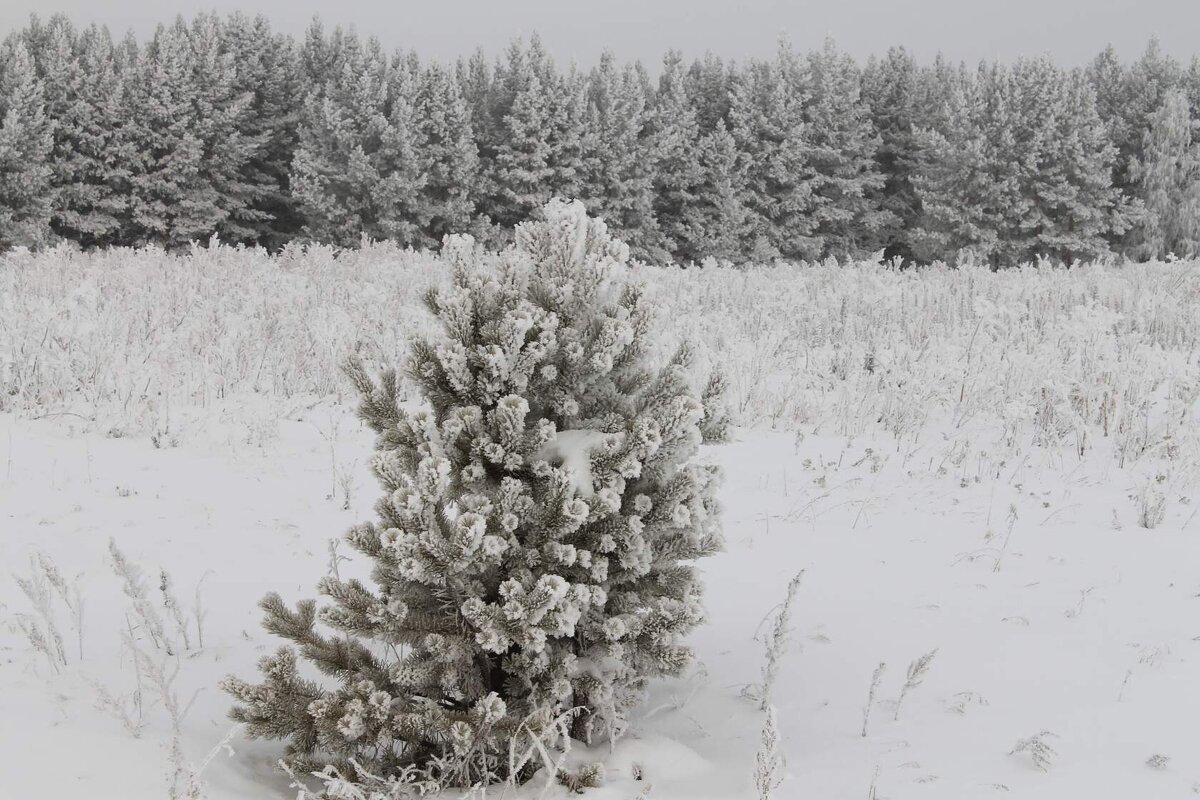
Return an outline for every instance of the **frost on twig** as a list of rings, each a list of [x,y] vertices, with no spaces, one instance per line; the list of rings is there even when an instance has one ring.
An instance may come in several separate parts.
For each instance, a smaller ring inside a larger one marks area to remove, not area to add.
[[[1057,752],[1046,743],[1046,738],[1058,738],[1055,734],[1046,729],[1032,736],[1018,740],[1009,754],[1014,755],[1021,753],[1028,753],[1035,767],[1044,772],[1048,771]]]
[[[768,705],[765,710],[765,718],[761,734],[760,745],[755,758],[754,783],[759,800],[770,800],[775,790],[781,785],[783,778],[784,761],[779,748],[779,737],[774,706]]]
[[[1146,760],[1146,765],[1152,769],[1159,770],[1165,770],[1170,762],[1170,757],[1162,754],[1153,754]]]
[[[766,710],[770,704],[773,690],[781,665],[782,657],[786,649],[789,638],[792,607],[796,593],[805,573],[802,569],[789,582],[785,599],[774,616],[770,632],[766,640],[766,662],[763,669],[763,681],[761,685],[748,687],[744,694],[757,700],[761,710]]]
[[[43,654],[57,673],[68,662],[65,643],[57,621],[54,597],[58,597],[66,608],[75,634],[77,658],[83,659],[84,605],[77,579],[69,583],[53,561],[44,552],[39,552],[30,558],[30,571],[27,577],[13,575],[14,580],[31,605],[34,614],[15,614],[17,625],[35,651]]]
[[[863,711],[863,722],[861,734],[864,739],[867,735],[870,712],[875,700],[876,694],[886,668],[886,662],[880,662],[873,673],[869,689],[867,701]]]
[[[902,704],[908,693],[922,684],[925,676],[934,658],[939,650],[935,648],[910,664],[907,671],[906,679],[896,704],[894,716],[894,721],[898,721]]]

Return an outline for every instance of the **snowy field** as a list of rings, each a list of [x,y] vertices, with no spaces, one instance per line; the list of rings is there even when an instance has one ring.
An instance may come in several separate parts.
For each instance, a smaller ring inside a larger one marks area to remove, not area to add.
[[[1184,798],[1200,793],[1196,719],[1200,718],[1200,496],[1200,266],[1179,264],[901,272],[878,264],[644,271],[662,302],[662,349],[690,337],[729,379],[734,441],[704,448],[723,468],[727,552],[705,561],[710,621],[692,636],[702,666],[686,680],[656,683],[630,734],[609,754],[607,784],[586,794],[598,800],[748,798],[764,715],[749,695],[762,680],[767,619],[802,569],[774,694],[788,773],[775,798]],[[0,796],[161,799],[197,771],[196,795],[221,800],[296,796],[274,765],[278,744],[245,741],[225,718],[231,702],[216,686],[226,673],[252,677],[256,660],[279,644],[261,630],[255,601],[272,589],[290,600],[315,596],[314,583],[331,569],[350,576],[366,569],[331,542],[352,523],[370,518],[377,492],[366,466],[373,435],[351,414],[352,392],[336,368],[350,351],[382,364],[402,357],[405,336],[427,324],[420,294],[439,279],[425,257],[377,246],[336,259],[330,251],[290,252],[276,259],[224,248],[174,258],[157,253],[11,255],[0,264],[0,560],[0,751],[11,766]],[[136,620],[139,603],[151,608],[175,646],[169,653]],[[113,568],[113,547],[141,574],[142,594]],[[910,664],[936,650],[912,685],[904,689]],[[508,797],[542,797],[541,777]]]

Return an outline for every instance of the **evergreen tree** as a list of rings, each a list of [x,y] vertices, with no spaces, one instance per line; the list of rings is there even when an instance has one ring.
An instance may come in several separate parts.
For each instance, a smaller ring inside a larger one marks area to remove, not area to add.
[[[987,137],[987,108],[980,80],[961,69],[940,68],[932,76],[938,85],[934,92],[942,101],[927,125],[917,130],[919,159],[912,175],[913,186],[920,208],[917,225],[909,237],[915,259],[926,263],[938,260],[953,261],[961,257],[988,260],[997,246],[1001,197],[991,167],[991,153]]]
[[[419,193],[423,190],[425,180],[418,157],[418,125],[415,107],[417,87],[422,68],[414,56],[405,57],[398,53],[394,56],[387,80],[387,89],[383,109],[386,119],[381,129],[378,147],[370,158],[376,178],[371,194],[376,217],[376,227],[366,231],[373,238],[384,238],[409,246],[421,243],[422,235],[419,213]]]
[[[665,239],[664,245],[680,263],[695,261],[704,256],[699,243],[705,234],[696,208],[704,201],[700,195],[705,177],[699,160],[700,126],[695,108],[687,90],[688,80],[680,53],[671,50],[665,58],[652,113],[650,139],[653,155],[653,211]]]
[[[476,228],[484,241],[494,244],[502,243],[505,231],[492,223],[498,213],[495,202],[499,194],[494,182],[497,172],[496,158],[503,135],[504,88],[499,82],[502,70],[498,63],[494,69],[488,63],[482,50],[476,49],[468,61],[459,61],[457,72],[464,100],[470,113],[472,131],[478,157],[478,171],[472,194],[476,209]]]
[[[458,86],[471,117],[473,132],[477,142],[486,141],[494,141],[495,134],[492,128],[492,113],[493,101],[492,70],[482,49],[477,48],[467,60],[459,59],[456,66],[456,74]]]
[[[1187,97],[1182,91],[1176,90],[1168,93],[1161,108],[1152,116],[1149,129],[1145,132],[1142,150],[1144,162],[1138,165],[1134,175],[1143,189],[1147,214],[1138,255],[1144,258],[1163,258],[1170,254],[1181,257],[1200,255],[1200,135],[1200,123],[1192,118]]]
[[[552,197],[574,197],[580,194],[586,170],[585,163],[587,145],[588,91],[587,76],[573,65],[566,73],[560,75],[552,60],[544,51],[539,40],[535,38],[531,49],[541,54],[534,62],[541,65],[540,76],[547,93],[543,98],[549,114],[549,126],[545,132],[550,150],[551,179],[549,189]]]
[[[748,260],[758,262],[774,259],[810,260],[820,258],[824,247],[818,231],[816,188],[820,180],[811,163],[810,131],[803,112],[804,98],[797,93],[788,77],[792,66],[790,53],[783,53],[773,62],[754,62],[736,76],[730,113],[732,134],[747,164],[745,205],[751,214],[743,251]]]
[[[806,95],[804,115],[808,131],[808,163],[816,175],[814,213],[823,254],[845,260],[863,256],[883,248],[896,218],[893,212],[879,208],[879,194],[885,179],[875,163],[880,142],[860,93],[858,69],[850,57],[838,51],[830,39],[821,50],[810,54],[805,70],[791,69],[789,77],[795,92]]]
[[[4,44],[0,54],[0,251],[16,246],[35,248],[46,245],[51,235],[50,222],[52,210],[52,177],[49,160],[53,147],[52,124],[46,115],[42,82],[37,77],[33,60],[23,39],[11,37]]]
[[[646,94],[636,69],[631,65],[619,69],[611,53],[606,53],[588,79],[588,113],[585,140],[585,158],[577,195],[589,207],[589,212],[604,219],[613,234],[628,244],[635,258],[663,263],[671,258],[655,219],[654,196],[654,164],[650,155],[646,131],[650,120]]]
[[[268,195],[275,194],[269,177],[254,169],[254,161],[260,160],[270,138],[269,122],[255,117],[256,87],[239,81],[234,57],[224,46],[221,20],[212,13],[196,15],[191,24],[189,62],[192,86],[192,132],[199,141],[202,154],[198,177],[200,182],[212,192],[219,217],[213,229],[225,241],[239,243],[257,243],[270,229],[272,214],[264,208]]]
[[[248,187],[246,223],[248,239],[275,251],[299,232],[302,222],[289,186],[290,170],[298,140],[298,127],[303,101],[300,61],[291,38],[273,32],[267,19],[260,15],[253,18],[236,12],[227,19],[221,29],[221,50],[229,54],[233,70],[231,94],[250,98],[246,112],[237,117],[237,129],[241,139],[254,143],[255,147],[242,168],[242,178]]]
[[[136,63],[124,71],[124,90],[129,100],[130,123],[128,129],[133,158],[130,167],[130,230],[127,235],[135,243],[155,243],[174,248],[212,235],[226,218],[219,186],[208,179],[205,163],[205,145],[197,116],[201,95],[195,79],[191,37],[186,23],[181,18],[172,27],[159,26],[144,52],[138,55]],[[232,150],[241,152],[236,142]]]
[[[691,99],[696,119],[702,133],[713,132],[720,121],[729,127],[733,87],[735,80],[735,70],[732,64],[726,65],[721,58],[710,52],[701,59],[695,61],[687,71],[684,83],[686,96]]]
[[[920,157],[919,128],[926,124],[929,110],[924,102],[923,75],[913,56],[902,47],[891,49],[882,60],[871,59],[862,75],[862,99],[870,113],[872,124],[880,138],[876,156],[877,171],[884,177],[884,184],[875,194],[874,204],[890,215],[890,224],[878,232],[885,246],[885,257],[913,258],[913,251],[909,237],[920,216],[920,207],[913,183],[913,173]]]
[[[726,130],[723,121],[718,121],[715,130],[703,136],[698,147],[698,163],[701,179],[696,192],[697,202],[694,209],[694,229],[698,235],[689,244],[692,249],[691,257],[696,259],[711,258],[740,264],[746,258],[742,248],[748,236],[750,217],[745,204],[745,184],[746,166],[738,151],[734,137]]]
[[[440,66],[431,64],[423,73],[415,101],[417,141],[416,150],[423,180],[416,203],[417,215],[423,236],[422,245],[434,246],[448,234],[468,232],[475,227],[475,195],[478,184],[479,160],[473,135],[471,114],[456,78]]]
[[[354,35],[335,36],[337,46],[328,58],[339,66],[337,73],[308,95],[291,176],[292,192],[304,214],[306,235],[312,240],[353,247],[365,236],[376,239],[392,238],[407,246],[418,239],[416,204],[421,181],[415,148],[415,118],[412,104],[413,78],[409,64],[390,65],[374,39],[364,46]]]
[[[121,83],[114,59],[112,42],[107,31],[93,26],[77,35],[66,17],[55,16],[46,27],[46,36],[41,38],[44,48],[37,56],[45,88],[46,111],[53,128],[53,146],[50,156],[53,203],[50,223],[55,235],[89,247],[117,244],[126,208],[127,174],[123,168],[131,158],[124,135],[125,113]]]
[[[1094,89],[1080,70],[1066,72],[1055,68],[1043,59],[1044,69],[1031,71],[1033,78],[1047,69],[1054,70],[1053,101],[1057,109],[1054,127],[1044,134],[1045,150],[1032,182],[1035,188],[1024,190],[1036,196],[1049,224],[1032,241],[1032,249],[1038,253],[1068,264],[1078,260],[1094,260],[1110,253],[1109,239],[1122,233],[1129,226],[1129,208],[1111,182],[1116,153],[1097,111]]]
[[[1189,105],[1190,112],[1193,119],[1200,119],[1200,55],[1193,57],[1189,68],[1184,78],[1184,86]]]
[[[1021,127],[1020,95],[1011,69],[1003,64],[980,65],[977,75],[984,107],[982,126],[984,137],[984,163],[990,189],[991,203],[985,206],[988,212],[985,223],[996,233],[988,259],[995,266],[1013,266],[1036,257],[1028,249],[1022,229],[1033,200],[1022,192],[1030,173],[1036,170],[1036,164],[1029,161],[1030,154],[1037,151],[1029,144],[1034,140]]]
[[[586,141],[585,120],[587,113],[586,80],[574,69],[561,75],[536,36],[527,48],[518,40],[510,44],[505,61],[497,65],[488,98],[490,106],[489,124],[484,126],[480,146],[482,172],[482,207],[492,222],[501,226],[496,233],[501,239],[510,234],[512,226],[526,218],[552,197],[577,195],[584,179]]]
[[[321,89],[327,81],[334,79],[340,69],[340,63],[336,63],[335,51],[341,43],[337,41],[343,34],[341,27],[336,29],[333,42],[328,36],[319,17],[314,16],[305,32],[304,39],[298,50],[298,73],[301,89],[305,96]]]
[[[1059,240],[1048,242],[1048,250],[1057,253],[1064,262],[1094,259],[1111,253],[1110,241],[1128,229],[1134,217],[1133,206],[1112,183],[1112,172],[1117,156],[1098,113],[1094,90],[1083,71],[1074,69],[1068,76],[1065,87],[1067,112],[1062,119],[1058,139],[1058,147],[1067,166],[1066,172],[1071,190],[1067,195],[1066,208],[1059,225]]]
[[[224,684],[239,702],[233,713],[252,736],[288,740],[287,760],[298,770],[318,769],[328,760],[352,780],[368,773],[392,779],[407,769],[442,787],[529,776],[527,770],[508,775],[508,748],[525,749],[529,736],[545,736],[554,745],[552,720],[567,712],[575,738],[616,738],[649,677],[680,674],[692,657],[681,637],[704,619],[700,583],[691,562],[720,549],[716,470],[695,462],[703,410],[686,378],[687,351],[660,369],[650,363],[651,302],[622,274],[628,251],[577,203],[553,202],[543,211],[543,221],[520,226],[514,247],[500,254],[485,253],[467,237],[449,239],[441,258],[455,273],[453,289],[431,293],[428,303],[442,325],[439,339],[414,341],[409,369],[430,407],[412,412],[399,406],[394,372],[375,385],[358,365],[349,372],[363,392],[362,416],[379,435],[373,467],[385,490],[377,523],[357,525],[346,538],[373,562],[373,585],[329,576],[319,586],[332,603],[319,612],[311,599],[290,610],[276,594],[262,600],[267,629],[292,641],[327,680],[314,681],[300,674],[297,651],[287,647],[260,662],[265,681],[258,686],[232,677]]]
[[[1098,113],[1108,126],[1111,141],[1116,150],[1112,182],[1114,187],[1132,201],[1127,226],[1110,234],[1111,243],[1124,254],[1133,256],[1142,251],[1145,192],[1139,181],[1139,165],[1144,162],[1145,131],[1149,129],[1151,117],[1162,107],[1167,93],[1178,87],[1183,73],[1175,61],[1163,53],[1157,39],[1152,39],[1141,57],[1129,67],[1123,67],[1111,46],[1102,52],[1093,63],[1089,73],[1096,90]]]
[[[1114,47],[1109,45],[1097,55],[1089,67],[1088,74],[1095,91],[1098,114],[1106,125],[1111,141],[1118,151],[1117,161],[1114,165],[1114,184],[1124,190],[1129,186],[1128,165],[1133,153],[1133,138],[1131,120],[1127,118],[1128,89],[1129,83],[1126,66],[1122,64]]]
[[[497,70],[497,89],[492,113],[499,121],[500,134],[496,142],[494,155],[485,162],[490,171],[487,177],[487,209],[492,221],[504,228],[509,228],[523,220],[552,197],[556,176],[551,138],[552,118],[555,110],[546,99],[552,88],[545,85],[547,72],[539,62],[540,53],[532,48],[528,50],[517,40],[508,48],[506,64]]]

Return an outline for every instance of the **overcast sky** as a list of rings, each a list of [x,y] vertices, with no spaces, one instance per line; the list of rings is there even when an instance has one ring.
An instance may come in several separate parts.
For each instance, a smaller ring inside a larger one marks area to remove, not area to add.
[[[411,48],[428,57],[452,59],[479,46],[495,55],[515,36],[537,31],[555,58],[589,64],[607,47],[621,57],[657,62],[667,48],[679,48],[689,57],[711,50],[729,59],[771,54],[781,33],[803,50],[818,44],[831,34],[842,48],[861,58],[902,43],[924,61],[941,51],[954,60],[1004,59],[1048,53],[1063,65],[1083,64],[1109,42],[1127,59],[1141,52],[1150,36],[1157,35],[1166,51],[1188,61],[1200,48],[1200,0],[861,0],[604,0],[587,4],[570,0],[343,0],[309,3],[275,0],[196,2],[179,0],[0,0],[0,31],[23,26],[31,11],[45,17],[61,10],[77,21],[105,23],[117,34],[131,28],[143,36],[161,21],[200,10],[263,12],[279,30],[301,34],[315,13],[329,26],[354,24],[360,33],[378,36],[387,47]]]

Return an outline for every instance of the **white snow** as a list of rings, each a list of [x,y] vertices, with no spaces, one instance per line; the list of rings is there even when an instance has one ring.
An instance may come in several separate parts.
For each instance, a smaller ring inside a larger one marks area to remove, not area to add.
[[[604,444],[608,435],[602,432],[588,429],[571,429],[556,432],[555,436],[537,452],[533,460],[543,460],[553,465],[558,465],[568,470],[571,477],[571,482],[579,496],[590,497],[595,493],[591,467],[591,453]]]
[[[691,636],[700,663],[685,679],[656,682],[625,740],[570,754],[571,764],[605,761],[608,782],[585,795],[601,800],[742,800],[757,797],[750,782],[764,714],[741,692],[761,680],[767,618],[799,569],[807,570],[792,610],[793,630],[774,692],[787,772],[775,800],[1026,798],[1111,800],[1194,796],[1200,777],[1195,755],[1200,704],[1200,523],[1198,519],[1200,271],[1183,264],[1053,270],[892,272],[870,264],[649,272],[672,329],[661,337],[693,336],[730,377],[733,411],[744,423],[730,444],[705,449],[722,467],[727,551],[704,562],[709,620]],[[201,775],[209,800],[261,800],[296,796],[273,766],[282,746],[233,736],[218,682],[223,675],[257,676],[255,662],[280,644],[261,630],[256,602],[268,590],[303,599],[329,570],[364,577],[368,566],[329,540],[368,518],[379,491],[367,471],[374,436],[355,419],[336,363],[361,340],[375,357],[400,358],[404,336],[419,325],[418,289],[438,279],[426,258],[364,251],[352,267],[319,254],[280,265],[261,256],[200,253],[165,270],[153,253],[0,262],[0,371],[9,413],[0,413],[0,560],[9,574],[30,575],[30,557],[44,551],[84,598],[83,658],[63,602],[52,600],[68,663],[56,668],[30,645],[19,625],[38,616],[8,574],[0,576],[0,751],[7,766],[0,797],[167,798],[171,733],[166,711],[143,675],[139,736],[96,704],[105,691],[136,720],[138,679],[124,632],[129,602],[106,561],[109,538],[143,570],[149,598],[163,612],[158,569],[167,570],[193,645],[166,664],[179,670],[172,688],[186,710],[179,743],[186,760],[199,765],[217,748]],[[601,442],[596,431],[564,431],[550,448],[574,470],[582,492],[591,487],[587,453]],[[937,648],[927,674],[895,710],[909,663]],[[1016,744],[1042,732],[1055,752],[1044,772]],[[872,672],[887,663],[864,738],[862,720]],[[71,316],[52,313],[74,286],[88,298]],[[539,778],[509,797],[531,800],[543,792]]]
[[[775,691],[789,776],[777,797],[863,798],[877,768],[879,797],[958,798],[1010,793],[1023,798],[1185,796],[1200,777],[1192,757],[1200,702],[1200,629],[1195,629],[1200,543],[1189,505],[1173,503],[1159,529],[1140,529],[1127,498],[1134,480],[1105,454],[1079,461],[1057,450],[1038,451],[975,482],[975,461],[940,476],[936,464],[951,445],[939,435],[900,453],[886,440],[742,431],[737,442],[709,450],[724,466],[728,552],[706,562],[711,621],[692,636],[704,670],[685,681],[656,683],[632,734],[609,757],[604,747],[585,755],[607,761],[609,782],[594,798],[627,798],[649,785],[648,798],[746,798],[762,715],[739,691],[760,678],[763,647],[753,636],[796,570],[808,569],[792,614],[797,626]],[[268,589],[292,599],[313,595],[313,584],[328,569],[327,539],[369,514],[375,491],[360,461],[352,472],[350,509],[330,494],[328,443],[311,422],[282,422],[273,445],[155,447],[146,439],[111,439],[73,431],[65,420],[24,421],[0,416],[0,507],[3,517],[0,557],[12,572],[26,574],[28,555],[41,549],[70,577],[79,574],[86,607],[83,661],[74,658],[66,614],[58,608],[70,663],[56,675],[11,626],[12,615],[30,610],[12,583],[5,583],[0,665],[0,750],[14,766],[5,783],[19,797],[68,797],[84,786],[95,796],[164,797],[167,718],[147,691],[145,732],[137,739],[95,706],[98,684],[123,695],[137,687],[129,656],[120,642],[125,602],[104,558],[108,537],[145,569],[154,590],[159,565],[170,573],[182,605],[190,612],[196,583],[206,610],[204,647],[180,660],[178,696],[196,699],[183,725],[183,752],[197,763],[226,735],[228,700],[215,686],[223,674],[254,675],[254,661],[278,644],[260,630],[254,601]],[[271,770],[279,746],[235,739],[235,756],[218,755],[202,773],[210,799],[287,797],[286,782]],[[1019,739],[1044,730],[1058,755],[1044,774],[1022,755],[1007,755]],[[925,682],[907,696],[898,722],[891,713],[909,662],[939,647]],[[347,416],[340,424],[339,452],[366,454],[373,437]],[[866,739],[859,735],[871,672],[881,660],[888,664]],[[993,569],[1012,506],[1017,513],[1001,568]],[[869,446],[886,460],[876,473],[864,455]],[[1164,770],[1146,766],[1155,754],[1171,757]],[[344,575],[365,568],[353,560],[339,564]],[[631,778],[634,762],[645,772],[642,782]]]

